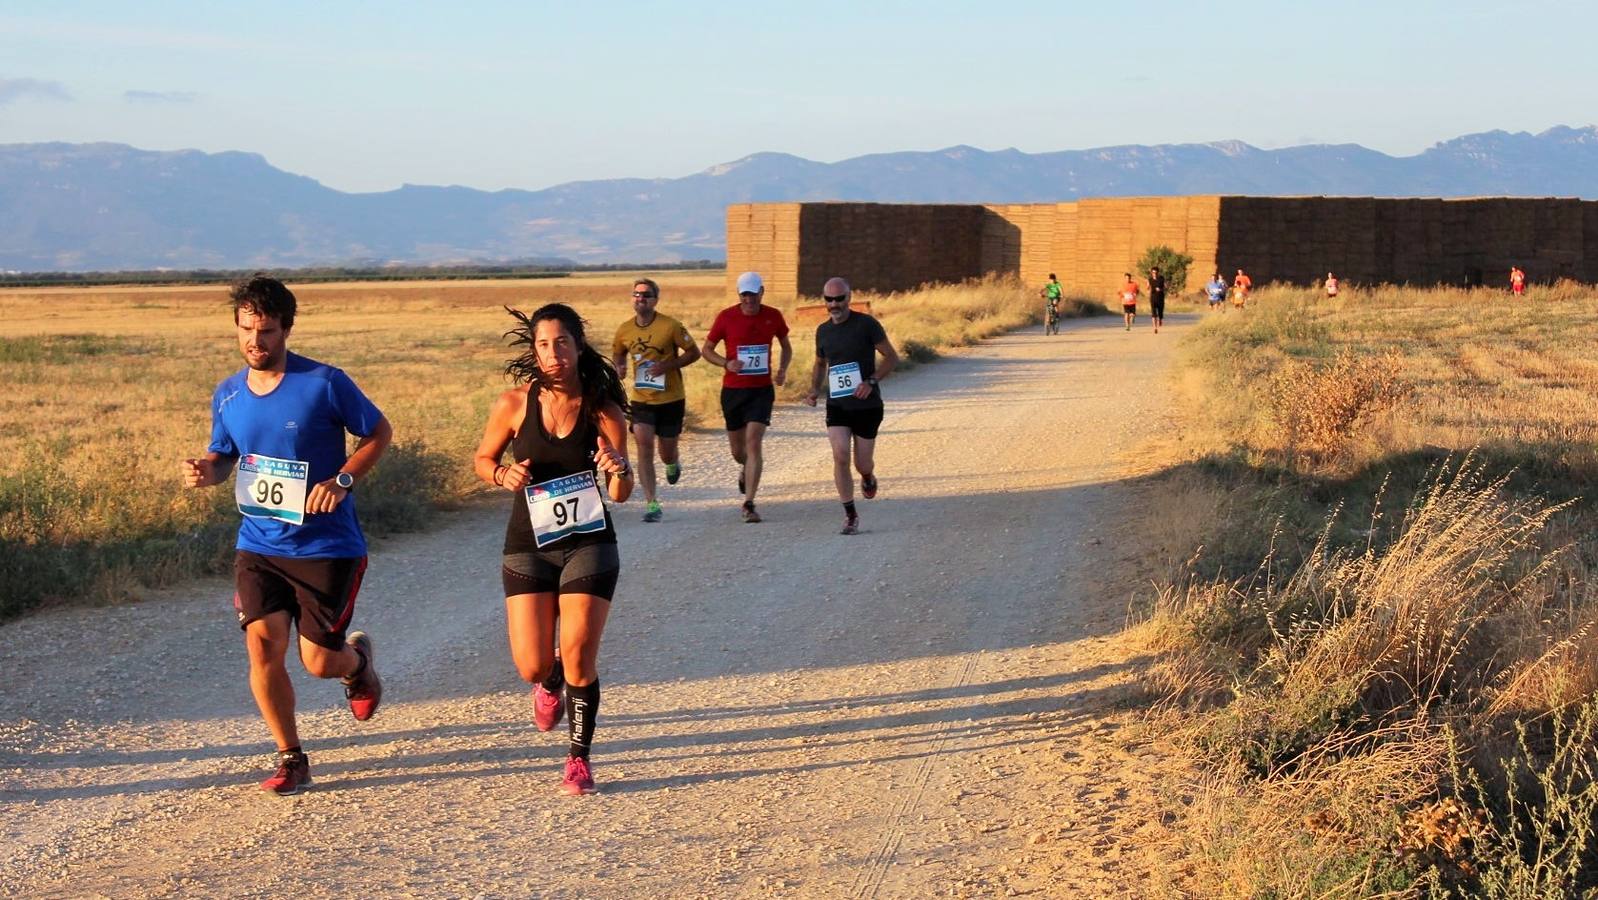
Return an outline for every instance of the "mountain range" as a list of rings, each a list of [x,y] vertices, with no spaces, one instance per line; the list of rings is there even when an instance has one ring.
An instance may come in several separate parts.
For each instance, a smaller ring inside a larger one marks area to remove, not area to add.
[[[272,267],[351,264],[508,262],[641,263],[724,258],[724,207],[750,201],[1049,202],[1096,196],[1147,196],[1189,194],[1417,196],[1556,196],[1598,199],[1598,126],[1558,127],[1537,134],[1490,131],[1447,140],[1413,156],[1394,157],[1354,144],[1319,144],[1267,150],[1239,142],[1110,147],[1034,154],[960,146],[934,151],[873,154],[825,164],[782,153],[758,153],[681,178],[582,180],[535,191],[410,185],[386,192],[345,193],[273,167],[260,155],[246,152],[150,151],[112,143],[0,144],[0,271],[55,271]]]

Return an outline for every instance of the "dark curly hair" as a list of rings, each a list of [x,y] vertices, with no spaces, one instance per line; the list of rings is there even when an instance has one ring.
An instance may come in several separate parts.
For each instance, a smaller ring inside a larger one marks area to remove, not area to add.
[[[551,389],[554,383],[538,366],[534,338],[537,324],[542,321],[553,320],[560,322],[578,345],[577,371],[583,403],[592,419],[597,422],[599,412],[607,402],[613,402],[626,412],[627,399],[619,376],[609,360],[592,348],[586,339],[585,323],[575,310],[563,303],[556,302],[547,304],[534,311],[530,316],[507,306],[506,310],[520,324],[504,334],[512,347],[524,346],[528,349],[520,355],[507,361],[504,372],[517,383],[529,383],[538,388]]]
[[[248,309],[258,316],[265,318],[276,318],[285,331],[293,327],[297,306],[296,297],[282,282],[263,273],[258,272],[232,285],[229,296],[237,323],[239,309]]]

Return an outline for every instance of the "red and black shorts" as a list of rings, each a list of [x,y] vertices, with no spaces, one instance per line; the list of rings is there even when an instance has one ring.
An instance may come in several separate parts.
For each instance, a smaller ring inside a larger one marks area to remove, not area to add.
[[[324,648],[337,651],[345,645],[345,633],[350,621],[367,564],[367,558],[298,558],[264,555],[239,549],[235,559],[235,608],[241,628],[272,613],[286,611],[295,622],[300,636]]]

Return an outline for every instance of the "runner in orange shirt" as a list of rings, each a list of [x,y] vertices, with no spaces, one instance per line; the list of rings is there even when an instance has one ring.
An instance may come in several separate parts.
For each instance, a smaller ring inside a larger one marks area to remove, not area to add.
[[[1512,266],[1510,276],[1510,285],[1511,293],[1516,296],[1520,296],[1524,294],[1525,288],[1525,273],[1517,266]]]
[[[1252,280],[1240,267],[1236,273],[1233,284],[1233,305],[1241,309],[1245,307],[1247,297],[1252,287]]]
[[[1136,310],[1136,303],[1140,290],[1139,286],[1129,273],[1123,273],[1125,281],[1118,292],[1122,305],[1126,330],[1130,331],[1135,318]]]

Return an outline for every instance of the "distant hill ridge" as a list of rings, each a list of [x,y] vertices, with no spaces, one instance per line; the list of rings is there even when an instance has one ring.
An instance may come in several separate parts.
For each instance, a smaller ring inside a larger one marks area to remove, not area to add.
[[[1307,145],[1266,151],[1239,141],[1148,146],[1132,145],[1036,154],[958,146],[936,151],[871,154],[828,164],[781,153],[758,153],[681,178],[580,181],[534,191],[409,185],[387,192],[350,194],[275,168],[257,153],[143,150],[120,144],[0,144],[0,270],[75,271],[115,269],[281,267],[358,263],[578,262],[583,263],[675,261],[724,258],[723,210],[728,203],[836,200],[895,202],[1048,202],[1090,196],[1148,196],[1192,194],[1431,196],[1559,196],[1598,199],[1598,126],[1558,127],[1536,134],[1494,131],[1457,137],[1410,157],[1394,157],[1353,144]]]

